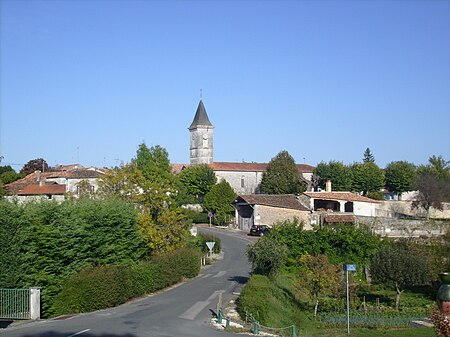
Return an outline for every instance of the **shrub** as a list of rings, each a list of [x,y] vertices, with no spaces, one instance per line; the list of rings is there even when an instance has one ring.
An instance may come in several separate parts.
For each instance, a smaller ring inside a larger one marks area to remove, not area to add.
[[[213,235],[201,233],[199,234],[198,234],[195,240],[195,246],[197,249],[203,253],[207,253],[209,252],[209,248],[207,247],[206,242],[215,242],[213,249],[213,252],[217,254],[221,252],[221,239]]]
[[[62,287],[62,291],[57,295],[53,309],[56,314],[81,313],[116,306],[123,303],[132,298],[138,297],[170,286],[186,278],[195,277],[200,271],[200,254],[194,249],[181,249],[169,254],[157,256],[149,261],[137,263],[129,266],[106,265],[86,268],[68,278]]]
[[[63,286],[63,290],[57,297],[55,304],[55,312],[59,314],[76,313],[92,311],[118,305],[125,302],[131,298],[130,279],[130,267],[108,265],[108,266],[87,267],[67,280]]]

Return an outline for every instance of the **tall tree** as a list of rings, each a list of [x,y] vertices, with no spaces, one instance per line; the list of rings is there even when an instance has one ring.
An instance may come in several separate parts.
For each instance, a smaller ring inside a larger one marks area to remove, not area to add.
[[[178,177],[179,181],[184,187],[191,200],[196,203],[202,203],[205,196],[216,183],[216,177],[214,172],[207,164],[196,165],[190,166],[179,173]]]
[[[20,172],[26,175],[27,175],[36,171],[37,170],[39,170],[43,172],[48,170],[48,165],[46,161],[42,158],[36,158],[38,159],[31,160],[26,163],[22,168]]]
[[[146,179],[162,183],[168,183],[173,180],[173,176],[171,170],[170,162],[168,153],[166,149],[158,145],[148,148],[145,143],[141,143],[138,147],[136,157],[132,161],[142,173]]]
[[[366,149],[363,155],[363,162],[366,163],[375,163],[375,159],[370,149],[371,148],[366,148]]]
[[[214,219],[220,224],[225,224],[227,220],[231,214],[234,210],[232,203],[236,197],[236,194],[228,182],[223,180],[211,188],[211,189],[205,196],[203,205],[205,209],[214,214]]]
[[[429,164],[426,166],[422,166],[418,168],[418,175],[415,188],[418,190],[418,194],[412,205],[413,208],[423,208],[427,213],[427,217],[429,216],[429,212],[432,207],[441,210],[443,209],[443,202],[450,202],[450,169],[448,161],[444,160],[442,156],[431,156],[429,159]]]
[[[400,299],[401,295],[405,289],[412,286],[428,284],[432,280],[431,269],[431,264],[430,257],[422,251],[410,246],[407,242],[401,241],[390,243],[383,247],[378,253],[373,256],[371,263],[371,274],[373,282],[393,288],[397,291],[396,302],[396,308],[398,309],[400,305]]]
[[[385,178],[383,170],[378,167],[375,163],[371,162],[364,163],[356,163],[352,165],[353,177],[353,189],[359,192],[363,192],[364,195],[368,195],[369,192],[378,192],[384,187],[385,183]]]
[[[303,192],[304,188],[303,184],[300,178],[300,174],[298,170],[294,158],[286,151],[282,151],[269,161],[266,172],[264,172],[261,183],[261,192],[268,194],[286,194],[299,193]]]
[[[333,190],[338,191],[350,191],[352,188],[352,171],[350,167],[345,165],[341,162],[337,161],[331,161],[327,163],[322,162],[318,164],[314,170],[315,175],[319,176],[318,186],[323,189],[325,188],[325,184],[328,179],[332,181]]]
[[[394,193],[401,195],[403,192],[412,191],[414,188],[417,176],[417,171],[415,165],[411,163],[404,161],[395,161],[388,164],[385,169],[386,186],[388,190]]]

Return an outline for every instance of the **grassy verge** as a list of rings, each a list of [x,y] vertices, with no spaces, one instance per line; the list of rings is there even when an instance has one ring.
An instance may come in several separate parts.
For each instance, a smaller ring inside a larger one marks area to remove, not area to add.
[[[385,311],[376,312],[368,318],[363,315],[358,319],[363,322],[357,327],[351,325],[350,334],[347,334],[346,321],[325,322],[327,315],[336,316],[346,316],[341,312],[329,312],[314,318],[312,304],[307,291],[294,279],[285,275],[270,278],[262,275],[253,275],[244,288],[238,301],[238,311],[243,319],[247,317],[250,322],[253,318],[259,321],[261,325],[273,328],[279,328],[296,324],[297,336],[362,336],[366,337],[385,336],[395,337],[410,336],[426,337],[437,336],[432,328],[419,328],[408,326],[408,320],[418,315],[424,317],[428,305],[432,306],[432,302],[426,295],[404,292],[403,297],[404,308],[401,312]],[[367,298],[380,296],[387,300],[393,295],[389,292],[379,291],[375,293],[367,293]],[[285,336],[290,336],[292,330],[287,329],[283,332]],[[354,322],[357,316],[353,316]]]

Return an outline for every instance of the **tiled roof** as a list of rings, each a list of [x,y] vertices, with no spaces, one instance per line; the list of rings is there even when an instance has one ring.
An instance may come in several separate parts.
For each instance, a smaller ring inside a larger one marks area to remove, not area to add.
[[[356,218],[353,214],[326,214],[324,219],[326,223],[354,223]]]
[[[29,185],[17,193],[19,195],[53,195],[57,194],[61,195],[65,193],[66,191],[66,185],[55,184],[52,184],[48,185],[42,185],[44,186],[36,185]]]
[[[356,201],[362,202],[379,203],[382,201],[374,200],[354,193],[348,192],[304,192],[305,195],[311,198],[317,199],[332,200]]]
[[[29,185],[33,185],[41,181],[48,179],[62,178],[73,179],[81,179],[98,178],[102,176],[99,170],[88,169],[84,168],[83,169],[63,171],[61,172],[43,172],[39,173],[40,177],[38,179],[38,173],[34,172],[21,179],[6,185],[5,186],[8,195],[14,195]]]
[[[30,174],[23,178],[6,185],[5,186],[8,195],[13,195],[17,194],[17,192],[25,188],[26,186],[38,183],[39,181],[36,173],[35,172]],[[50,176],[55,174],[55,172],[44,172],[40,173],[40,180],[45,179],[49,177]]]
[[[196,113],[194,117],[193,121],[190,126],[189,129],[195,128],[198,126],[212,126],[207,114],[202,100],[200,100]]]
[[[275,195],[255,194],[252,195],[241,195],[237,198],[247,203],[252,205],[256,205],[255,204],[281,208],[294,209],[304,211],[310,211],[302,205],[295,195],[291,194],[287,195]]]
[[[268,163],[247,163],[225,162],[215,162],[208,165],[215,171],[254,171],[265,172],[267,169]],[[298,164],[296,165],[300,173],[310,173],[313,171],[314,167],[306,164]]]
[[[176,174],[180,173],[180,172],[191,165],[187,164],[171,164],[171,168],[173,173]]]

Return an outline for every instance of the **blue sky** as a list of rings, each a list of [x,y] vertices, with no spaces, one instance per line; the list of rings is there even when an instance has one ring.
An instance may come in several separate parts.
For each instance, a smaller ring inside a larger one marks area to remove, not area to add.
[[[430,155],[442,155],[450,161],[450,1],[79,1],[1,0],[0,155],[4,157],[1,165],[10,164],[17,170],[30,159],[42,157],[51,165],[80,162],[84,166],[113,166],[120,161],[127,162],[135,156],[137,147],[143,140],[148,146],[160,145],[166,148],[173,163],[189,163],[189,127],[197,107],[202,88],[204,105],[215,128],[215,161],[267,162],[281,150],[287,150],[297,162],[315,165],[322,161],[337,160],[349,163],[362,160],[364,150],[369,147],[381,168],[391,161],[405,160],[418,164],[426,163]]]

